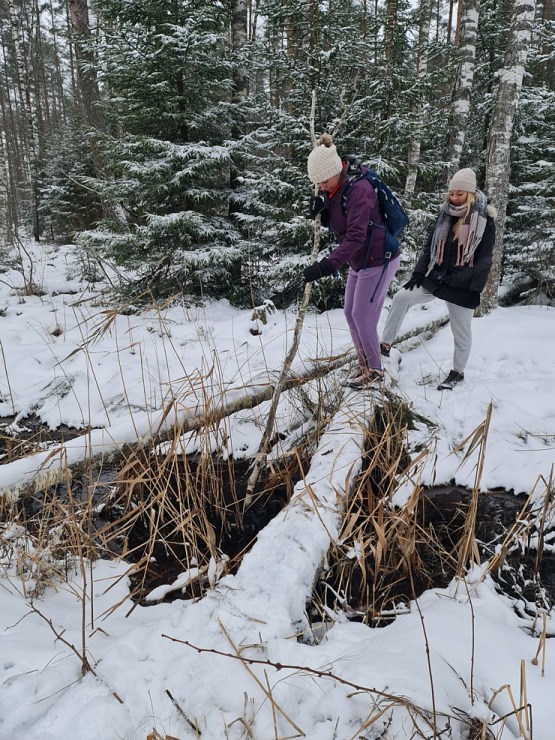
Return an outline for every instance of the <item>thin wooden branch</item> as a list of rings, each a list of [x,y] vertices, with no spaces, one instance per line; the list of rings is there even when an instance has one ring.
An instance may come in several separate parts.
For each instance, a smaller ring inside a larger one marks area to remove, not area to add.
[[[239,653],[231,653],[212,648],[207,648],[196,645],[186,640],[182,640],[163,633],[162,632],[161,637],[177,643],[183,644],[199,653],[207,653],[236,660],[251,665],[259,665],[271,667],[278,671],[283,670],[291,670],[308,674],[314,675],[321,678],[327,678],[354,689],[358,691],[371,693],[396,703],[406,705],[410,703],[407,699],[373,688],[354,683],[335,674],[330,670],[322,670],[305,666],[275,662],[268,659],[261,659],[249,658]]]
[[[272,400],[264,431],[251,473],[248,480],[244,502],[244,509],[252,505],[254,490],[262,469],[266,462],[272,436],[279,401],[287,380],[293,360],[297,353],[304,320],[311,295],[312,283],[306,283],[300,307],[296,319],[292,344],[283,363],[280,375],[272,396]],[[314,233],[313,246],[310,257],[312,262],[316,261],[320,248],[320,228],[321,218],[319,213],[314,220]],[[313,89],[310,119],[310,126],[312,145],[316,146],[315,128],[314,124],[316,103],[316,93]],[[317,195],[317,184],[313,189]]]
[[[54,634],[56,638],[70,649],[74,653],[81,663],[81,673],[83,677],[89,672],[96,678],[103,681],[94,670],[84,652],[82,655],[74,645],[64,638],[62,632],[56,629],[51,619],[47,617],[31,603],[30,607],[33,612],[46,622]],[[115,691],[111,690],[111,693],[120,704],[124,703],[120,696]]]

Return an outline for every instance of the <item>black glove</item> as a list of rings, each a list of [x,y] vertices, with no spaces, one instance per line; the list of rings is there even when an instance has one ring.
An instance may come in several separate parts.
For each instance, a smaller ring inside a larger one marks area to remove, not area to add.
[[[313,195],[309,198],[309,203],[308,214],[310,219],[315,219],[318,214],[322,212],[325,208],[324,200],[321,196]]]
[[[319,262],[316,262],[305,268],[303,272],[305,283],[309,283],[318,280],[323,277],[331,275],[336,271],[329,260],[330,259],[324,258]]]
[[[413,273],[412,277],[402,287],[407,290],[412,290],[415,286],[420,287],[423,281],[424,275],[420,273]]]

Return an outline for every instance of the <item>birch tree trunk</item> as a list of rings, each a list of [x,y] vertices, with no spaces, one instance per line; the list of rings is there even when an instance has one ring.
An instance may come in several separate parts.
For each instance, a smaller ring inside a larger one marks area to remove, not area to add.
[[[424,113],[424,108],[420,94],[414,104],[412,113],[414,124],[414,134],[410,142],[407,160],[407,175],[405,185],[405,195],[410,198],[414,193],[420,159],[421,147],[421,131]],[[432,6],[432,0],[421,0],[419,16],[420,25],[419,32],[417,75],[418,82],[422,83],[428,71],[428,51]]]
[[[499,84],[496,100],[488,133],[488,142],[486,160],[486,177],[485,188],[498,211],[497,225],[492,268],[482,298],[480,313],[485,314],[497,305],[497,294],[501,276],[501,266],[503,250],[504,224],[506,216],[511,163],[510,150],[511,140],[522,84],[531,37],[535,13],[535,0],[515,0],[512,20],[505,57],[504,65],[500,73]]]
[[[480,0],[464,0],[461,19],[459,39],[459,64],[452,97],[451,110],[451,121],[445,155],[445,161],[449,163],[445,176],[445,184],[453,174],[458,169],[464,144],[470,108],[470,103],[475,66],[476,46],[480,7]]]
[[[25,151],[22,157],[22,166],[26,171],[26,178],[29,189],[29,213],[34,239],[38,242],[40,232],[38,210],[38,187],[37,183],[38,167],[38,146],[36,138],[36,124],[33,113],[32,96],[32,82],[30,72],[30,62],[26,54],[31,46],[29,38],[22,38],[23,30],[29,29],[30,25],[26,15],[28,9],[18,9],[13,0],[7,0],[7,4],[16,68],[17,81],[20,103],[24,113],[24,129],[22,137],[25,142]]]
[[[12,239],[10,225],[10,219],[8,205],[8,194],[7,159],[3,139],[3,134],[0,132],[0,254],[2,254],[4,245],[11,243]]]
[[[446,41],[447,45],[451,45],[451,38],[453,34],[453,27],[454,7],[455,3],[454,0],[449,0],[449,5],[446,36]],[[457,7],[459,7],[460,3],[457,3]]]

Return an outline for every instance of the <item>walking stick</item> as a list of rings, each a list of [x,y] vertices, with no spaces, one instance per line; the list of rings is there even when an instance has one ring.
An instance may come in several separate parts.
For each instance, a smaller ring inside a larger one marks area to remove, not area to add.
[[[244,502],[244,510],[252,504],[254,490],[262,468],[266,462],[280,396],[292,363],[296,355],[298,348],[305,316],[311,295],[312,283],[306,283],[300,307],[296,319],[292,344],[284,361],[279,378],[276,384],[272,397],[270,409],[261,441],[247,485],[246,494]],[[321,217],[318,213],[314,223],[314,239],[311,254],[312,262],[316,261],[320,247],[320,225]],[[313,90],[310,120],[311,137],[313,146],[317,143],[314,131],[314,123],[316,99],[316,94]],[[319,191],[315,185],[315,195]]]

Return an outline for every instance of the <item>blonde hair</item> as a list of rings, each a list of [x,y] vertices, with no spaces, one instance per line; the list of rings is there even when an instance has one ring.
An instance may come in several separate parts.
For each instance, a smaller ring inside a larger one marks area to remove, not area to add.
[[[457,239],[460,228],[469,214],[471,209],[475,202],[476,198],[474,193],[468,192],[467,195],[467,199],[464,205],[466,206],[465,213],[459,218],[455,224],[453,231],[454,238]],[[445,196],[445,200],[449,202],[449,193],[447,192]]]

